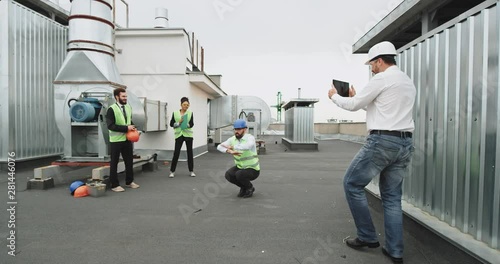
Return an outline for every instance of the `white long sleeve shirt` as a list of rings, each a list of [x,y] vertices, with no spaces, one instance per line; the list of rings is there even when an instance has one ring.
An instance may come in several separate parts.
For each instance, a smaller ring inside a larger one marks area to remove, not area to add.
[[[224,142],[218,145],[217,148],[220,152],[226,152],[228,148],[224,147],[227,146],[233,146],[233,150],[237,151],[250,150],[256,153],[257,152],[256,148],[256,144],[254,136],[250,134],[246,134],[239,140],[236,142],[240,142],[235,145],[231,145],[233,140],[235,136],[233,136],[228,139]],[[242,143],[242,139],[246,139],[244,141],[246,142]]]
[[[369,82],[365,88],[353,97],[342,97],[337,94],[333,95],[331,99],[334,103],[345,110],[354,111],[361,109],[366,110],[366,123],[368,131],[375,130],[407,131],[414,132],[414,123],[412,115],[414,103],[416,95],[416,89],[411,79],[396,66],[391,66],[385,70],[375,75]]]

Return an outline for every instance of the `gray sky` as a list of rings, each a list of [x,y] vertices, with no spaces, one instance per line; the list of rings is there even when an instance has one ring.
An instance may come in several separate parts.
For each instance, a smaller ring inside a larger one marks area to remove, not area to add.
[[[353,84],[359,92],[368,81],[369,75],[368,66],[363,65],[367,54],[351,55],[352,44],[399,4],[403,0],[359,0],[355,1],[299,0],[157,0],[127,0],[130,6],[130,27],[150,27],[154,25],[155,7],[163,7],[169,9],[169,26],[185,28],[189,32],[194,32],[205,50],[205,71],[209,74],[222,74],[222,88],[227,94],[246,95],[256,95],[271,105],[276,105],[276,94],[281,91],[284,101],[297,97],[297,88],[302,88],[301,98],[317,98],[321,101],[316,104],[315,122],[326,122],[327,118],[350,119],[357,121],[365,121],[365,111],[360,111],[353,113],[338,108],[328,99],[327,94],[332,78],[344,80]],[[125,24],[123,6],[117,6],[118,20],[119,24]],[[69,1],[58,0],[64,8],[69,8]],[[276,109],[271,108],[272,116],[276,118]]]

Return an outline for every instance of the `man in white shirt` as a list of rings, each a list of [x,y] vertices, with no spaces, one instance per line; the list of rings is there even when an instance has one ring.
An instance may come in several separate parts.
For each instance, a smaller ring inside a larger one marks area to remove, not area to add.
[[[246,134],[247,128],[246,120],[239,119],[234,122],[234,135],[224,142],[218,145],[217,148],[220,152],[232,154],[236,164],[226,172],[225,177],[228,181],[240,187],[240,191],[238,197],[248,198],[252,196],[255,190],[251,182],[259,176],[260,172],[260,168],[255,139],[251,134]]]
[[[396,49],[392,43],[386,41],[374,45],[369,51],[368,55],[369,59],[366,64],[371,66],[371,70],[375,74],[364,89],[358,95],[352,86],[349,91],[349,97],[340,97],[334,85],[328,93],[329,98],[337,105],[346,110],[355,111],[362,109],[366,110],[366,123],[369,133],[366,143],[353,159],[344,177],[344,188],[346,196],[357,230],[357,238],[346,239],[346,244],[352,248],[358,249],[366,247],[373,248],[379,247],[378,237],[373,224],[364,190],[365,186],[376,176],[380,175],[379,185],[384,212],[385,244],[381,251],[395,263],[403,263],[403,235],[401,199],[403,178],[407,175],[407,168],[414,150],[412,142],[412,133],[414,129],[414,122],[412,116],[414,103],[416,95],[416,89],[410,78],[397,67],[395,59]]]

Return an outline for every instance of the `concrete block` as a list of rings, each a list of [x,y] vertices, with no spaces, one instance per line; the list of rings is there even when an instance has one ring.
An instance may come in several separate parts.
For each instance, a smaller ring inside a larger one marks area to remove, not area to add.
[[[318,144],[317,142],[307,143],[297,143],[290,140],[286,138],[282,138],[282,144],[286,146],[289,150],[296,151],[318,151],[319,149]]]
[[[50,178],[41,180],[35,179],[30,179],[27,184],[27,189],[36,189],[43,190],[47,189],[52,188],[56,185],[54,185],[54,180],[53,178]]]
[[[96,168],[92,170],[92,180],[98,180],[102,181],[104,180],[104,176],[108,176],[109,174],[109,166],[101,166],[103,167]]]
[[[41,180],[43,180],[51,178],[57,176],[61,174],[60,166],[56,165],[50,165],[48,166],[37,168],[34,169],[34,179]]]
[[[109,176],[109,166],[104,166],[102,167],[96,168],[92,170],[92,179],[95,180],[103,180],[105,176]],[[133,160],[133,166],[134,172],[140,172],[144,167],[142,166],[149,163],[145,160],[147,160],[151,158],[151,156],[145,156],[141,159],[137,159]],[[125,172],[125,165],[123,161],[122,161],[118,163],[117,169],[117,173],[120,173]]]
[[[265,154],[266,152],[266,148],[265,147],[261,147],[257,149],[259,155]]]

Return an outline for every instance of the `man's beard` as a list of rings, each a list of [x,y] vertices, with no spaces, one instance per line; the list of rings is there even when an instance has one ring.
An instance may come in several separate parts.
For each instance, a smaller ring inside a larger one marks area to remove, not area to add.
[[[243,134],[235,134],[235,136],[237,139],[241,139],[243,136]]]
[[[126,105],[127,104],[127,100],[125,99],[126,100],[119,99],[119,103],[122,105]]]

